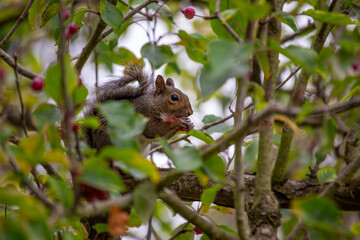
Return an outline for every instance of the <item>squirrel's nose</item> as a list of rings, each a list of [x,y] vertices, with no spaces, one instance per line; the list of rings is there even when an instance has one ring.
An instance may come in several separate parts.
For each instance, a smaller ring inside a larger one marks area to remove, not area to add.
[[[192,115],[193,114],[193,110],[190,108],[187,112],[188,116]]]

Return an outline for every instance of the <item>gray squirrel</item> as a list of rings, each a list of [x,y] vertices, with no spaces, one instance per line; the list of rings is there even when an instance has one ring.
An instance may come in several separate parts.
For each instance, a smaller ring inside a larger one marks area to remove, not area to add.
[[[159,74],[154,81],[153,74],[146,74],[139,65],[132,65],[127,67],[122,78],[111,81],[98,88],[96,100],[84,111],[84,116],[89,116],[93,115],[98,117],[100,121],[100,129],[82,128],[85,141],[92,148],[100,149],[108,145],[112,145],[108,134],[106,120],[98,112],[94,104],[103,102],[109,100],[125,100],[130,102],[133,106],[136,112],[145,116],[148,120],[143,133],[138,138],[142,150],[158,137],[170,138],[175,135],[177,131],[188,131],[193,128],[193,124],[188,117],[193,113],[188,96],[174,86],[174,82],[170,77],[165,81],[163,77]],[[135,80],[139,83],[136,87],[128,85]]]

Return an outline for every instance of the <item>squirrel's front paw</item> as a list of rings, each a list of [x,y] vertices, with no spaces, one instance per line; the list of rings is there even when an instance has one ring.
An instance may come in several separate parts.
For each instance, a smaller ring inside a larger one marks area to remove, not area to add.
[[[181,125],[178,129],[178,131],[184,131],[188,132],[195,127],[194,126],[194,125],[189,118],[183,117],[181,118],[182,122]]]

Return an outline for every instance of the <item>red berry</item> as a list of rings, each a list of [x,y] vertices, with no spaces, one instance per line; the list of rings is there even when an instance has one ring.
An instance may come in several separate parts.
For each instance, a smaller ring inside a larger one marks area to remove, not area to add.
[[[194,230],[197,235],[200,234],[204,233],[197,227],[195,227]]]
[[[44,79],[40,77],[36,77],[32,80],[31,85],[32,89],[38,91],[42,90],[44,86]]]
[[[72,127],[72,130],[73,132],[77,132],[79,130],[80,126],[78,123],[74,123]]]
[[[79,28],[76,24],[77,23],[71,23],[65,31],[66,39],[70,39],[72,35],[73,35],[78,32]]]
[[[70,14],[69,10],[67,9],[63,9],[63,18],[66,20],[69,18]]]
[[[352,66],[355,71],[360,69],[360,60],[356,60],[358,61],[353,62]]]
[[[69,28],[69,30],[71,34],[75,34],[79,29],[79,28],[76,23],[71,23],[68,28]]]
[[[192,19],[194,17],[195,13],[195,9],[191,7],[187,7],[187,8],[181,10],[181,11],[185,16],[187,19]]]

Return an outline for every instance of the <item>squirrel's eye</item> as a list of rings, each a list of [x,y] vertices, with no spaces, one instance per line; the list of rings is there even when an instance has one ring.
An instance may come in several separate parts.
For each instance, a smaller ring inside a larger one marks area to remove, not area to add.
[[[171,100],[174,101],[178,101],[179,100],[179,96],[175,94],[171,95]]]

